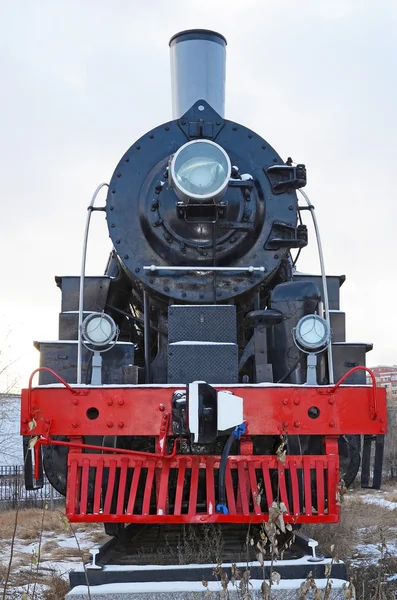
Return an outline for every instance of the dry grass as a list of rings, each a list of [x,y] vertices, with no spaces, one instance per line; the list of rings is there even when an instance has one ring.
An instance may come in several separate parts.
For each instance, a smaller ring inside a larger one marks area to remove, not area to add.
[[[397,557],[388,552],[388,543],[395,543],[397,526],[397,509],[391,510],[380,505],[366,503],[356,490],[353,495],[346,497],[341,510],[341,521],[337,524],[305,525],[301,531],[317,540],[322,551],[327,554],[331,554],[331,546],[334,546],[334,554],[348,563],[349,575],[353,578],[359,600],[394,600],[397,596],[397,580],[389,580],[389,576],[397,575]],[[356,550],[357,544],[373,545],[379,549],[383,547],[383,557],[377,561],[361,554]],[[390,496],[396,495],[394,482],[394,491],[390,490]],[[372,493],[365,489],[364,494]],[[385,493],[382,498],[389,499]]]
[[[90,532],[89,537],[89,539],[95,544],[102,543],[106,540],[106,535],[103,529],[99,530],[101,531],[94,531]]]
[[[84,562],[90,561],[90,555],[88,551],[80,550],[76,547],[72,548],[66,547],[59,547],[51,552],[51,558],[56,561],[68,561],[72,560],[76,558]]]
[[[54,574],[46,581],[46,585],[48,586],[47,590],[43,594],[43,600],[64,600],[65,596],[69,590],[69,585],[64,579]]]
[[[320,548],[325,554],[330,554],[332,545],[334,545],[336,553],[341,557],[347,557],[353,555],[356,545],[363,542],[375,544],[379,543],[379,537],[378,533],[379,527],[382,527],[387,534],[388,529],[397,526],[397,509],[391,510],[376,504],[369,504],[362,500],[359,495],[355,495],[346,498],[341,510],[341,519],[339,523],[333,524],[307,525],[303,526],[301,532],[317,540]]]
[[[397,503],[397,492],[395,491],[391,491],[393,492],[389,492],[384,495],[384,498],[388,501]],[[396,507],[397,509],[397,506]]]
[[[72,547],[60,547],[57,538],[60,536],[68,538],[75,532],[85,532],[88,538],[104,537],[103,526],[96,524],[74,524],[70,526],[62,512],[39,509],[19,509],[15,537],[17,547],[14,551],[12,569],[7,584],[6,599],[12,600],[21,598],[21,592],[17,592],[14,588],[22,586],[30,590],[29,597],[35,585],[45,586],[46,592],[35,592],[35,597],[45,600],[63,600],[69,588],[68,583],[56,574],[52,568],[41,564],[45,561],[57,562],[72,561],[78,564],[89,559],[89,554],[85,550],[81,551],[77,546],[77,541],[72,543]],[[15,511],[0,512],[0,539],[7,540],[7,546],[14,535],[15,519]],[[8,562],[4,561],[2,566],[0,562],[0,597],[2,597],[3,589],[7,576]],[[40,550],[40,557],[37,556],[42,528],[47,540],[42,543]],[[21,547],[32,544],[36,547],[33,552],[24,552]],[[38,557],[40,562],[37,567]]]
[[[63,579],[57,575],[53,575],[46,583],[48,585],[48,589],[44,592],[43,596],[43,600],[64,600],[65,596],[69,590],[69,584]]]
[[[51,540],[46,542],[42,545],[41,550],[43,553],[47,552],[51,552],[59,547],[59,545],[55,540]]]
[[[397,479],[395,478],[391,479],[386,479],[382,480],[382,490],[387,491],[395,492],[397,487]]]
[[[20,509],[18,515],[18,521],[16,535],[18,539],[33,540],[38,539],[40,535],[42,519],[42,510],[38,509]],[[59,511],[45,511],[43,529],[45,531],[50,531],[56,533],[65,533],[65,521],[63,516]],[[5,511],[0,513],[0,529],[2,537],[7,538],[11,538],[13,534],[15,519],[15,511]]]
[[[16,538],[24,540],[39,540],[43,515],[43,509],[20,509],[18,515],[18,521],[16,534]],[[69,525],[63,512],[45,510],[44,514],[43,531],[54,535],[70,533]],[[0,530],[2,538],[11,538],[13,534],[15,519],[15,511],[8,511],[0,512]],[[85,523],[73,524],[73,531],[98,533],[99,529],[103,532],[103,527],[97,524]]]

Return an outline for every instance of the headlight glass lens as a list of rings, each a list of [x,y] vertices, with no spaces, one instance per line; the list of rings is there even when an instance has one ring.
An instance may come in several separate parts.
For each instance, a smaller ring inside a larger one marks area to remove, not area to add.
[[[174,156],[171,165],[171,172],[178,196],[178,191],[183,195],[183,199],[192,198],[198,200],[218,199],[223,194],[227,187],[230,178],[231,168],[230,160],[227,154],[219,145],[207,140],[196,140],[183,145]]]
[[[117,333],[117,327],[112,318],[108,314],[94,313],[87,316],[82,325],[82,333],[85,340],[90,343],[97,346],[103,346],[108,344],[113,341]]]
[[[329,343],[331,335],[327,321],[317,315],[307,315],[298,322],[296,328],[295,335],[297,343],[303,348],[309,351],[319,351],[325,348]]]

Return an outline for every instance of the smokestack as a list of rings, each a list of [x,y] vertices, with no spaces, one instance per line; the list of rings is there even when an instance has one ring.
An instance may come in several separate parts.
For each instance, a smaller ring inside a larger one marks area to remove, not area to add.
[[[171,59],[171,76],[173,119],[178,119],[199,99],[204,99],[219,114],[224,118],[225,101],[226,49],[226,39],[220,34],[213,31],[201,29],[194,29],[180,32],[174,35],[169,42]]]

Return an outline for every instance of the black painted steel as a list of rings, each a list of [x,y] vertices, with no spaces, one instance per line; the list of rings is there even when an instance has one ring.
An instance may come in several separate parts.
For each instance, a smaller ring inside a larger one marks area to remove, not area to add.
[[[189,30],[185,30],[177,33],[172,36],[169,42],[170,46],[177,43],[190,40],[195,40],[200,39],[213,42],[218,43],[224,46],[227,44],[226,38],[221,34],[212,30],[202,29],[193,29]]]
[[[67,383],[76,383],[77,379],[77,341],[50,341],[46,342],[35,342],[35,346],[40,350],[40,367],[48,367],[52,369],[62,377]],[[135,349],[133,343],[124,343],[118,342],[108,351],[102,354],[103,361],[102,374],[102,380],[104,384],[119,384],[128,383],[128,381],[124,381],[123,368],[134,363],[134,357]],[[82,382],[88,384],[91,382],[92,352],[83,346],[82,357]],[[40,371],[39,376],[39,385],[46,385],[59,382],[51,373],[45,371]]]
[[[226,343],[237,343],[236,316],[236,307],[231,305],[215,305],[197,306],[171,305],[168,311],[168,342],[194,341]]]
[[[264,272],[243,273],[235,272],[218,272],[216,278],[216,301],[225,301],[248,292],[259,285],[271,279],[288,253],[288,246],[266,250],[265,245],[271,240],[273,227],[278,223],[284,224],[287,237],[296,226],[297,212],[297,199],[294,189],[274,195],[266,171],[269,166],[283,163],[282,159],[264,139],[242,125],[222,119],[205,101],[199,100],[181,119],[166,123],[147,133],[128,150],[119,163],[111,180],[107,201],[107,221],[112,242],[130,278],[161,295],[192,303],[213,302],[213,274],[205,272],[205,267],[213,264],[213,227],[211,223],[189,223],[178,216],[176,195],[167,182],[167,167],[170,157],[189,139],[205,138],[214,140],[227,152],[240,175],[249,174],[254,179],[245,181],[237,178],[238,186],[230,186],[225,196],[225,217],[215,224],[216,266],[239,267],[264,267]],[[169,266],[182,265],[197,267],[201,272],[147,271],[142,268],[151,265]],[[221,224],[231,223],[230,228],[221,228]],[[249,225],[250,229],[240,229],[239,225]]]
[[[320,293],[316,284],[309,280],[304,281],[299,280],[282,283],[275,287],[271,294],[270,307],[284,314],[284,321],[274,326],[271,344],[270,360],[273,365],[274,381],[281,381],[287,383],[306,383],[306,355],[299,350],[294,342],[293,331],[299,321],[304,315],[317,313],[320,299]]]
[[[180,526],[163,526],[149,525],[143,526],[128,527],[123,536],[112,540],[101,548],[96,561],[98,565],[107,565],[105,570],[86,570],[90,585],[99,585],[109,583],[189,581],[215,581],[214,567],[221,561],[224,572],[231,578],[231,563],[236,563],[241,574],[246,570],[248,561],[251,579],[269,578],[270,567],[266,564],[265,572],[256,560],[256,549],[247,544],[247,527],[237,525],[221,526],[186,526],[182,531]],[[326,567],[329,561],[317,562],[303,561],[302,557],[311,555],[311,550],[308,545],[301,541],[298,536],[288,549],[288,540],[279,540],[279,547],[286,546],[284,553],[284,560],[278,560],[276,569],[283,579],[306,579],[310,571],[316,579],[326,578]],[[347,580],[346,564],[340,562],[332,565],[332,578]],[[70,572],[71,588],[86,584],[85,574],[82,570]],[[193,555],[197,559],[200,554],[203,564],[184,565]],[[256,527],[252,527],[250,533],[254,540],[259,533]],[[162,569],[155,569],[155,564],[162,564]],[[145,569],[137,569],[133,567],[147,565]],[[123,570],[117,569],[116,565],[124,565]]]

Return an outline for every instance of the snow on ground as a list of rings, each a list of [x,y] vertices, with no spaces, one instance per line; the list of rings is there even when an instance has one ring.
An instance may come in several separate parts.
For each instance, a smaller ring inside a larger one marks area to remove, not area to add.
[[[386,493],[378,490],[376,494],[370,494],[360,495],[361,500],[369,504],[376,504],[391,510],[397,509],[397,502],[395,501],[386,500],[383,496]]]
[[[101,525],[82,527],[74,525],[76,537],[69,531],[58,528],[58,532],[47,530],[43,531],[41,542],[37,539],[23,539],[22,531],[15,540],[14,553],[9,592],[6,596],[7,600],[22,599],[24,592],[29,600],[32,594],[33,582],[37,569],[40,575],[35,592],[35,600],[47,600],[53,597],[44,595],[48,589],[45,582],[49,575],[55,574],[67,581],[70,570],[75,569],[82,570],[83,559],[89,560],[89,550],[103,543],[106,539]],[[396,491],[390,487],[381,492],[366,490],[362,492],[358,490],[350,491],[346,496],[347,508],[351,506],[355,512],[359,506],[367,505],[372,517],[355,530],[355,551],[352,557],[352,566],[366,568],[367,565],[378,565],[379,561],[384,555],[397,556],[397,516],[395,520],[392,511],[397,508]],[[10,556],[11,538],[7,537],[0,540],[0,576],[6,572]],[[181,582],[172,582],[172,589],[181,590],[185,584]],[[388,571],[388,581],[396,579],[397,575]],[[384,538],[384,544],[382,548],[379,532],[382,527]],[[220,582],[212,582],[209,586],[210,591],[217,586]],[[200,581],[196,591],[205,591]],[[139,584],[149,589],[153,591],[149,584]],[[37,511],[37,518],[40,519],[40,511]],[[39,550],[41,555],[37,566]],[[134,590],[138,591],[135,584]]]
[[[23,598],[24,592],[29,599],[33,591],[35,579],[39,582],[44,581],[52,576],[58,576],[68,582],[70,571],[81,565],[90,558],[89,551],[93,548],[98,546],[98,534],[104,530],[99,526],[86,531],[76,531],[74,536],[71,532],[59,533],[44,531],[41,540],[27,540],[16,538],[13,545],[13,552],[12,567],[7,590],[6,599]],[[11,539],[3,539],[0,545],[0,575],[5,574],[9,564],[11,549]],[[44,583],[38,583],[35,590],[35,599],[41,600],[49,586]],[[104,542],[108,538],[103,534]],[[0,583],[0,590],[3,591],[3,587]]]
[[[173,582],[151,582],[104,584],[99,586],[91,587],[89,592],[93,596],[102,594],[131,593],[180,592],[191,592],[204,593],[207,588],[210,592],[222,592],[222,585],[220,581],[209,582],[206,589],[201,582],[175,581]],[[298,590],[303,580],[295,579],[289,580],[280,580],[279,583],[272,586],[275,591],[282,590]],[[260,590],[264,580],[249,579],[249,591]],[[87,586],[76,586],[67,596],[72,597],[75,595],[87,594]],[[332,579],[333,589],[340,589],[345,582],[338,579]],[[321,589],[324,589],[327,583],[327,579],[316,579],[316,586]],[[229,583],[227,587],[229,592],[236,588],[236,584]]]

